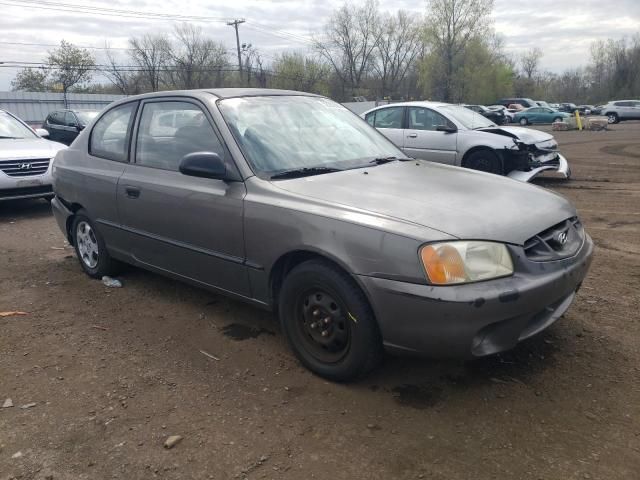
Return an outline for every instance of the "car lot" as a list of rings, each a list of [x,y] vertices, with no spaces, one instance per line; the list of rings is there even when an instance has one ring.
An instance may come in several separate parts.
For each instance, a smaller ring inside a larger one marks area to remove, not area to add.
[[[16,406],[0,409],[0,478],[155,478],[414,478],[629,479],[640,471],[640,327],[640,122],[614,125],[609,132],[553,132],[572,166],[572,181],[541,179],[536,182],[571,198],[598,247],[590,273],[566,317],[541,336],[527,341],[510,353],[473,362],[447,362],[391,357],[381,369],[357,384],[337,385],[311,375],[293,358],[269,313],[133,268],[121,276],[123,289],[110,289],[84,275],[43,201],[0,204],[0,311],[23,310],[26,316],[0,317],[0,403],[10,397]],[[182,435],[185,439],[170,451],[162,447],[169,435]]]

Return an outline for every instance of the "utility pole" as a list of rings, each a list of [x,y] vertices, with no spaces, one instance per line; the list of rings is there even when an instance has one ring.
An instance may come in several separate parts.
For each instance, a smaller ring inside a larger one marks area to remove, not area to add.
[[[227,23],[228,26],[233,26],[235,29],[237,48],[238,63],[240,80],[242,78],[242,68],[241,49],[240,45],[238,28],[239,24],[245,23],[245,19],[236,19]]]

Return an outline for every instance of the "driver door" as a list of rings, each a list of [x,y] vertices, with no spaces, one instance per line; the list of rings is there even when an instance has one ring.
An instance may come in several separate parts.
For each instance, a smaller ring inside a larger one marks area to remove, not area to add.
[[[138,263],[191,280],[245,296],[250,296],[248,277],[244,263],[243,202],[246,192],[244,183],[188,176],[179,171],[180,160],[187,154],[195,152],[215,152],[226,162],[228,171],[235,167],[208,114],[198,102],[181,99],[148,100],[142,103],[139,110],[132,148],[135,161],[127,166],[118,183],[117,198],[121,224],[128,237],[129,250]]]
[[[408,107],[408,119],[407,128],[404,132],[404,151],[410,157],[448,164],[455,165],[457,152],[457,133],[452,133],[437,131],[438,126],[453,127],[453,124],[442,115],[431,109],[423,107]]]

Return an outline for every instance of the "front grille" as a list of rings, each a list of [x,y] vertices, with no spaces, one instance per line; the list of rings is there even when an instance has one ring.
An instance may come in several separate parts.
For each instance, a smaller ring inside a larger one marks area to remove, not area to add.
[[[40,159],[27,159],[5,160],[0,160],[0,170],[9,176],[14,177],[27,177],[41,175],[45,173],[49,167],[50,159],[48,158],[42,158]]]
[[[528,239],[524,244],[524,250],[528,259],[533,261],[540,262],[558,260],[569,257],[575,254],[583,243],[584,237],[584,229],[578,217],[572,217],[549,228]]]

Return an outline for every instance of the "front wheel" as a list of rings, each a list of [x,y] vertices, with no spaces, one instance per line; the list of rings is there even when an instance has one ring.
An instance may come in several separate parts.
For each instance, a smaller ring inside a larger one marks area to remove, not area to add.
[[[499,157],[492,151],[488,149],[481,149],[483,150],[478,150],[472,153],[464,160],[463,165],[464,167],[480,171],[501,175],[503,174],[503,168]]]
[[[318,375],[334,381],[348,381],[362,376],[371,370],[380,362],[383,352],[381,336],[371,308],[363,292],[349,275],[329,263],[317,259],[297,265],[285,278],[279,297],[280,320],[286,337],[294,353],[304,366]]]
[[[107,250],[106,245],[101,235],[95,227],[94,223],[90,220],[84,211],[80,210],[76,215],[73,222],[71,232],[73,236],[75,251],[81,266],[87,275],[94,278],[101,278],[104,276],[113,275],[117,270],[118,265],[116,261],[111,258]]]
[[[521,118],[519,122],[520,124],[520,125],[524,126],[528,125],[529,122],[528,121],[526,118]]]
[[[609,113],[608,115],[607,113],[607,120],[609,124],[615,124],[619,122],[619,119],[617,114],[613,113]]]
[[[554,117],[553,123],[560,122],[561,122],[564,120],[560,117],[556,117],[555,119]]]

